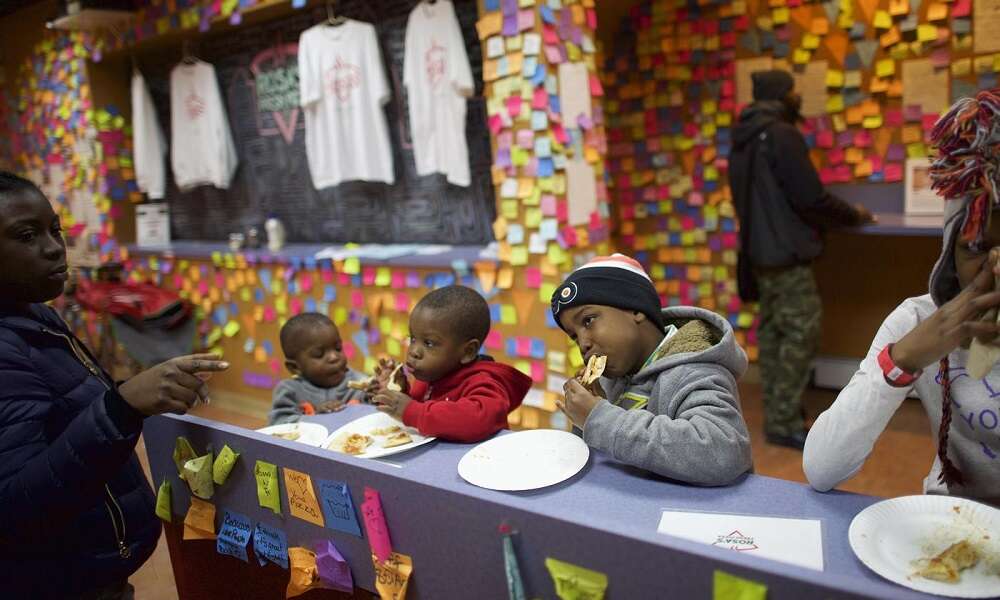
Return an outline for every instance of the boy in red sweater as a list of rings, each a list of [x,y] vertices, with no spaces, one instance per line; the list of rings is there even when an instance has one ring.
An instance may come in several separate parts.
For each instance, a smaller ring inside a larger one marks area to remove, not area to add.
[[[422,298],[411,314],[409,323],[410,335],[405,369],[413,377],[408,394],[386,389],[384,383],[395,364],[383,362],[377,373],[381,383],[374,399],[380,410],[419,430],[421,434],[459,442],[479,442],[508,427],[507,415],[519,406],[531,385],[531,379],[511,366],[495,362],[489,357],[478,353],[490,329],[490,311],[482,296],[470,288],[459,286],[448,286],[433,291]]]

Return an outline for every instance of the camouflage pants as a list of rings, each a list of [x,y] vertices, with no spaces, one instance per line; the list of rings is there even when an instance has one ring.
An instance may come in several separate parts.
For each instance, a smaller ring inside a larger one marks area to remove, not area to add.
[[[809,380],[811,365],[817,351],[820,333],[822,307],[811,265],[778,270],[761,270],[756,273],[760,291],[760,305],[761,319],[758,331],[759,363],[762,378],[765,415],[765,432],[778,435],[790,435],[804,428],[801,396]]]

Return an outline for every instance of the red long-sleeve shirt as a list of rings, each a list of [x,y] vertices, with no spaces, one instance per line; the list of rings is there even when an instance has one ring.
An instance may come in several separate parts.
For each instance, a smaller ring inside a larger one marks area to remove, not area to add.
[[[511,366],[486,359],[480,359],[459,369],[442,379],[430,384],[420,381],[411,382],[410,396],[415,400],[409,403],[403,414],[403,422],[409,426],[416,427],[422,435],[439,437],[446,440],[462,442],[476,442],[481,441],[508,427],[507,415],[519,406],[532,384],[531,378]]]

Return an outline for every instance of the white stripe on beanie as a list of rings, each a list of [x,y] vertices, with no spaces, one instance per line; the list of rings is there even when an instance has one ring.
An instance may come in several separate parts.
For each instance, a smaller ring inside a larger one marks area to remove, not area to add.
[[[629,271],[643,277],[651,282],[651,279],[639,262],[630,257],[620,253],[615,253],[610,256],[600,256],[596,257],[587,263],[577,268],[575,272],[585,269],[598,267],[607,268],[617,268]]]

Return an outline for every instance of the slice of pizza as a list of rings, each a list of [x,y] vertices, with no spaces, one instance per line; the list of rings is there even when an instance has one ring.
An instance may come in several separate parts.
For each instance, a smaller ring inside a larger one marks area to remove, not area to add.
[[[364,453],[368,446],[372,444],[374,440],[369,436],[358,433],[340,435],[328,445],[328,449],[346,454],[357,455]]]
[[[593,355],[589,359],[583,373],[577,378],[585,387],[589,387],[601,377],[606,367],[607,356],[601,356]]]
[[[383,445],[384,448],[388,448],[400,446],[411,443],[413,441],[410,435],[404,431],[400,431],[400,432],[390,435]]]
[[[401,427],[397,425],[387,426],[389,427],[377,428],[373,429],[368,433],[373,436],[388,436],[396,433],[402,431]]]
[[[927,579],[949,583],[955,583],[959,581],[961,572],[966,569],[974,567],[979,561],[979,554],[975,547],[965,539],[950,546],[938,555],[927,560],[927,564],[916,574]]]

